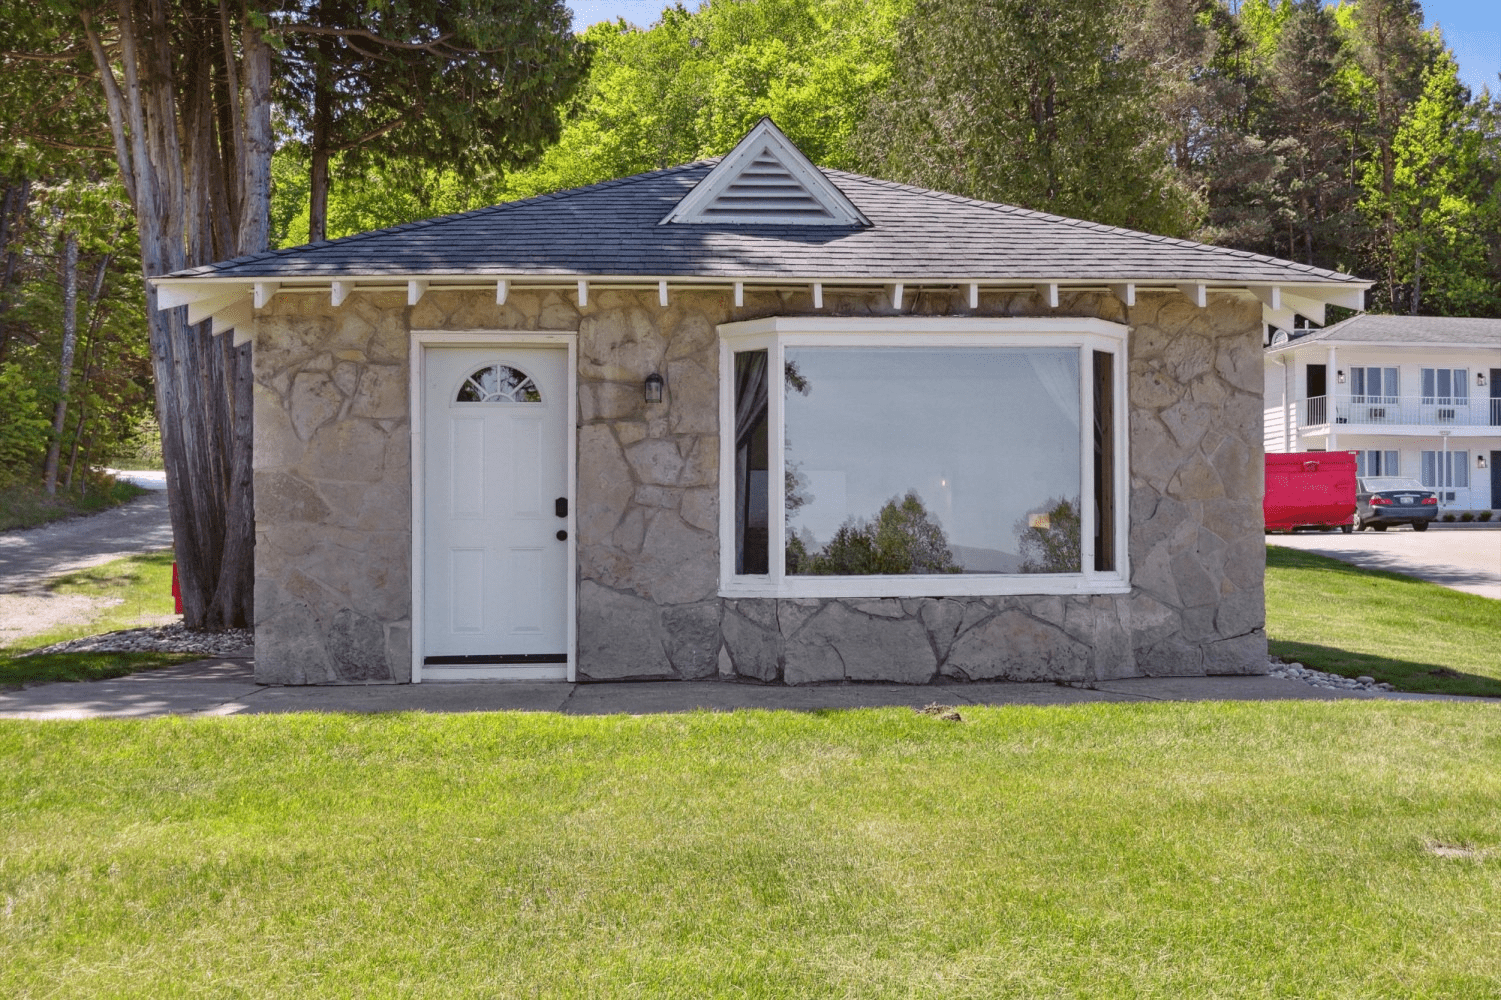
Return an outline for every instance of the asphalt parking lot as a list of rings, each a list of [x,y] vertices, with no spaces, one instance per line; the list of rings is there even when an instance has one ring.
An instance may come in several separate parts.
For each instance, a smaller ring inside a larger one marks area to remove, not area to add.
[[[1366,531],[1349,534],[1326,532],[1268,535],[1267,542],[1339,559],[1362,567],[1398,572],[1463,591],[1501,600],[1501,523],[1492,528],[1456,527],[1434,524],[1427,532],[1417,533],[1406,527],[1392,528],[1384,532]]]

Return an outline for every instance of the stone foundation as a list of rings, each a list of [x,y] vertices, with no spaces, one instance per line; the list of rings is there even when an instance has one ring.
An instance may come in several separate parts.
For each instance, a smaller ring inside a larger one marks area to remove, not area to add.
[[[718,323],[774,315],[892,315],[885,294],[827,294],[819,312],[805,293],[746,293],[744,308],[733,308],[728,291],[676,291],[664,310],[654,292],[599,291],[582,310],[565,294],[514,291],[505,307],[483,292],[431,292],[412,308],[398,295],[357,293],[337,310],[321,295],[279,295],[256,323],[257,679],[271,683],[403,682],[410,679],[410,480],[407,384],[408,333],[413,330],[578,331],[578,672],[581,679],[725,677],[788,684],[867,680],[1092,680],[1147,675],[1264,672],[1260,307],[1249,295],[1213,294],[1202,311],[1176,293],[1142,293],[1130,311],[1108,294],[1065,294],[1054,311],[1030,293],[983,295],[979,316],[1089,316],[1129,324],[1131,594],[1114,596],[792,600],[718,598]],[[959,292],[914,295],[910,313],[970,315]],[[651,370],[667,376],[665,403],[647,408],[639,386]]]

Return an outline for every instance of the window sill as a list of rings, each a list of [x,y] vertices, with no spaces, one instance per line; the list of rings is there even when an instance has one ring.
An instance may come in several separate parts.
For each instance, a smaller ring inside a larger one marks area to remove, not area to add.
[[[828,576],[786,578],[779,585],[766,577],[736,578],[720,582],[719,596],[732,599],[747,598],[894,598],[1101,595],[1130,593],[1130,583],[1119,574],[1001,575],[959,575],[839,577]]]

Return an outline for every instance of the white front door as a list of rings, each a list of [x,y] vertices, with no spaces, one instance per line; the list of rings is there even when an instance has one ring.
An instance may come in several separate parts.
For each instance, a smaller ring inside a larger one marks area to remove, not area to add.
[[[423,504],[424,536],[422,680],[494,677],[563,679],[568,673],[569,500],[567,486],[568,407],[567,350],[553,347],[430,346],[423,357]]]

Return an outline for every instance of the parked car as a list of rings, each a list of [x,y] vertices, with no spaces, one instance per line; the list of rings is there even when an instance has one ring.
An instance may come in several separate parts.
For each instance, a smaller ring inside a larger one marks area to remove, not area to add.
[[[1293,532],[1304,529],[1352,531],[1356,512],[1356,453],[1337,451],[1333,452],[1269,453],[1265,455],[1264,525],[1268,533],[1275,531]]]
[[[1391,477],[1363,477],[1358,480],[1357,500],[1357,527],[1361,529],[1370,528],[1380,532],[1392,525],[1410,524],[1415,531],[1425,531],[1438,512],[1437,494],[1414,479]]]

